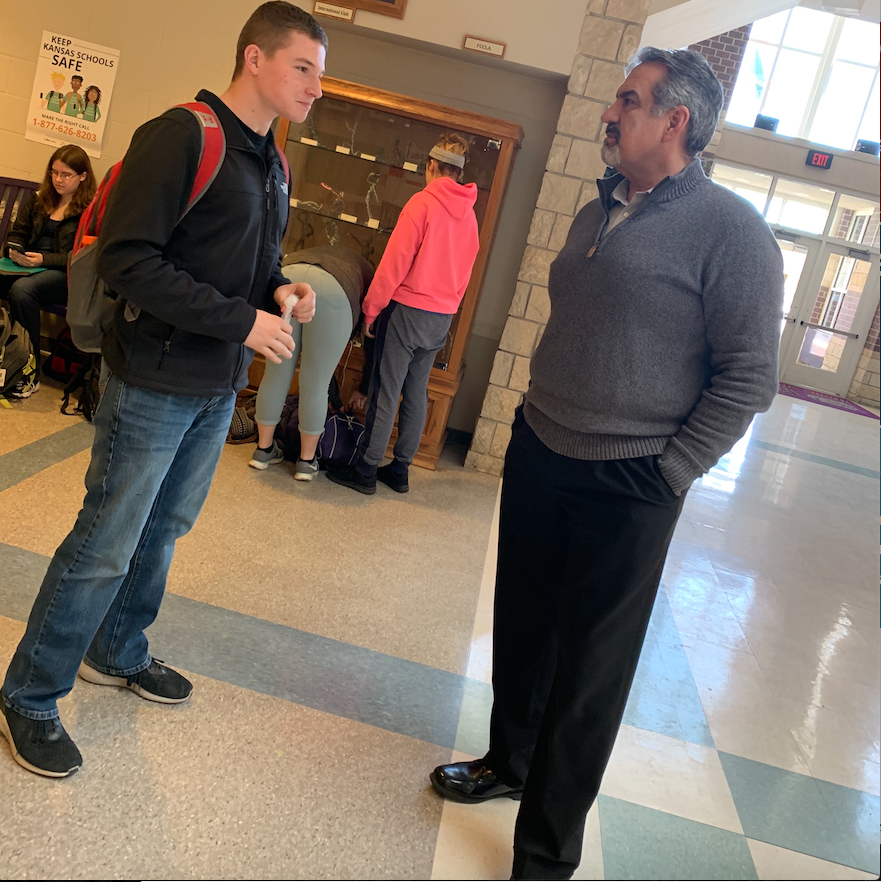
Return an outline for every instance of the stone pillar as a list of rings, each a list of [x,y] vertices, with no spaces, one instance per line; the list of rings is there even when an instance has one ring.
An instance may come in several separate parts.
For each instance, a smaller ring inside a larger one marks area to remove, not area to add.
[[[501,474],[503,459],[510,437],[514,411],[528,385],[530,359],[544,332],[550,309],[547,287],[549,266],[562,247],[576,212],[598,195],[595,180],[602,177],[606,168],[600,157],[603,127],[599,118],[612,101],[624,75],[624,65],[637,49],[651,0],[588,0],[586,14],[564,101],[532,222],[509,315],[494,361],[490,382],[465,464],[469,467],[496,475]]]

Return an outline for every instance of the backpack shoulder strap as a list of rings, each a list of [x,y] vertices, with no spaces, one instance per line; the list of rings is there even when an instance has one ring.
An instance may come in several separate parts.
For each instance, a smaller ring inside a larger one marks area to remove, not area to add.
[[[191,102],[176,106],[190,111],[199,123],[201,135],[201,144],[199,165],[191,194],[181,220],[203,196],[215,179],[225,158],[226,148],[225,134],[220,122],[212,108],[204,102]]]
[[[93,198],[82,215],[78,224],[73,247],[71,254],[75,254],[87,245],[95,241],[102,222],[109,194],[120,173],[122,165],[122,159],[107,171]]]
[[[216,178],[226,153],[226,139],[220,122],[211,107],[202,101],[177,106],[190,111],[199,123],[201,140],[199,163],[192,191],[189,197],[187,206],[179,220],[183,218],[205,193]],[[101,226],[109,195],[122,169],[123,159],[108,170],[95,195],[80,219],[71,255],[95,241]]]

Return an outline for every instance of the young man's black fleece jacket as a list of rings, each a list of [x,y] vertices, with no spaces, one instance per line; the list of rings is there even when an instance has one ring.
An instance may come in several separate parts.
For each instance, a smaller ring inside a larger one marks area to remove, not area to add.
[[[288,282],[281,273],[281,243],[288,216],[287,179],[275,150],[268,157],[255,149],[235,115],[212,93],[202,90],[196,99],[210,104],[223,125],[227,146],[225,159],[211,188],[182,220],[198,167],[200,140],[198,123],[186,109],[172,109],[137,129],[111,195],[100,233],[99,275],[119,298],[113,324],[103,342],[102,352],[112,372],[128,383],[158,392],[207,397],[233,394],[247,384],[247,370],[254,352],[242,345],[252,328],[258,308],[278,312],[272,297],[276,288]]]

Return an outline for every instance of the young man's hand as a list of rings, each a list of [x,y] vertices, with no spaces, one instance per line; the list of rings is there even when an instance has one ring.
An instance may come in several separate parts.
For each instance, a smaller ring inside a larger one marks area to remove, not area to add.
[[[292,329],[291,325],[279,317],[262,310],[257,310],[255,322],[244,344],[255,351],[264,355],[268,361],[278,364],[282,364],[282,357],[290,359],[294,350],[295,345],[291,335]]]
[[[284,310],[285,299],[292,295],[298,299],[293,308],[292,318],[301,323],[308,323],[314,317],[316,296],[314,291],[309,284],[302,282],[298,283],[291,283],[281,286],[274,291],[274,301]]]

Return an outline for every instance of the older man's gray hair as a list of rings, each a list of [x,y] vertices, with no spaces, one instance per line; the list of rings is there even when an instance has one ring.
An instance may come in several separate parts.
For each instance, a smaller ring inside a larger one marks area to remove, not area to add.
[[[724,99],[722,86],[704,56],[694,50],[664,50],[653,47],[643,47],[626,66],[627,75],[638,65],[644,63],[657,63],[666,67],[666,76],[660,79],[653,90],[654,105],[652,112],[659,116],[682,104],[689,109],[690,117],[685,144],[686,153],[693,156],[703,150],[709,142],[715,130]]]

